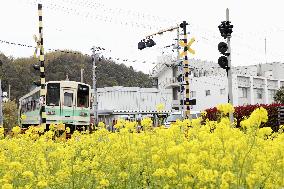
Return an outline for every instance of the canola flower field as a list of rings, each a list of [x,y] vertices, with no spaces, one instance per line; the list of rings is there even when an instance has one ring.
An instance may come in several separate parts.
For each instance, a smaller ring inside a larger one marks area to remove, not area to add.
[[[32,127],[22,135],[19,127],[14,127],[12,136],[4,136],[2,127],[0,131],[0,185],[2,189],[23,188],[67,189],[78,188],[90,189],[99,188],[186,188],[284,188],[284,136],[282,126],[276,134],[269,128],[259,128],[260,122],[267,122],[267,111],[263,108],[256,109],[249,118],[245,119],[241,124],[243,128],[233,128],[226,114],[234,109],[228,105],[222,105],[217,107],[223,114],[219,121],[202,121],[201,119],[178,121],[168,129],[161,127],[153,128],[151,119],[144,119],[141,123],[144,129],[139,134],[136,130],[137,123],[120,120],[115,127],[119,130],[114,133],[106,131],[103,123],[98,124],[101,128],[92,134],[75,132],[69,140],[54,139],[56,132],[54,128],[44,134],[42,129]]]

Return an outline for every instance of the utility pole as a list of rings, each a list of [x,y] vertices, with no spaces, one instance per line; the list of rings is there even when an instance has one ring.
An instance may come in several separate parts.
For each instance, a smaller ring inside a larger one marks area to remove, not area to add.
[[[96,51],[94,46],[93,45],[92,51],[92,55],[93,65],[92,69],[93,73],[93,91],[94,89],[93,103],[94,119],[94,125],[95,127],[98,123],[98,109],[97,92],[97,85],[96,81],[97,83],[96,74]]]
[[[231,55],[231,51],[230,40],[231,36],[230,34],[227,38],[228,52],[229,54],[227,58],[228,58],[228,68],[229,68],[227,73],[228,75],[228,83],[229,95],[228,99],[229,97],[229,103],[231,103],[233,107],[234,103],[233,105],[233,100],[232,83],[232,72]],[[226,12],[226,20],[228,23],[229,19],[229,10],[227,7]],[[230,113],[229,118],[230,116],[230,122],[233,123],[234,121],[233,113]]]
[[[265,61],[267,64],[267,51],[266,40],[266,36],[265,38]]]
[[[180,60],[180,54],[179,50],[180,46],[179,44],[180,40],[180,33],[179,26],[177,26],[177,48],[176,46],[177,50],[177,64],[179,68],[179,71],[181,75],[179,82],[180,83],[180,102],[182,102],[181,100],[185,99],[184,98],[183,93],[183,78],[182,80],[183,74],[183,66],[179,64],[181,63]],[[179,109],[181,112],[182,118],[184,118],[184,108],[183,103],[180,103],[180,107]]]
[[[81,68],[81,81],[83,84],[83,73],[84,69]]]
[[[3,126],[3,98],[2,100],[3,95],[2,91],[1,78],[0,80],[0,126]]]

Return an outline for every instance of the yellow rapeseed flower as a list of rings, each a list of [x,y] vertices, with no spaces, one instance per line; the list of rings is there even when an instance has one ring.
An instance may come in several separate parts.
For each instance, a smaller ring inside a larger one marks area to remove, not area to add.
[[[157,111],[161,111],[165,109],[165,105],[162,103],[160,103],[156,105],[156,107]]]
[[[158,170],[157,168],[153,174],[154,177],[162,177],[166,175],[166,171],[164,169],[160,168],[158,168]]]
[[[37,185],[39,188],[44,188],[48,186],[47,182],[43,180],[42,180],[38,182]]]
[[[108,187],[110,183],[109,182],[107,179],[103,179],[99,182],[102,187]]]
[[[223,112],[219,121],[213,121],[197,119],[177,121],[169,129],[153,128],[153,122],[149,117],[142,121],[144,132],[135,132],[138,123],[124,120],[119,120],[116,125],[117,132],[109,132],[105,129],[99,129],[91,134],[75,131],[70,139],[62,141],[56,140],[55,133],[58,133],[54,128],[40,135],[40,128],[31,127],[20,135],[13,134],[4,138],[0,138],[0,188],[20,188],[24,189],[39,188],[71,188],[73,183],[75,188],[148,188],[267,188],[283,188],[283,156],[284,135],[281,131],[273,133],[269,127],[260,129],[259,125],[267,120],[267,111],[263,108],[259,108],[241,123],[245,129],[232,127],[229,118]],[[227,113],[229,108],[222,106],[221,110]],[[18,128],[13,130],[17,133]]]
[[[21,120],[26,120],[27,116],[24,114],[21,115]]]
[[[99,122],[98,125],[99,128],[105,128],[106,127],[104,122]]]
[[[66,133],[70,133],[70,127],[66,127]]]
[[[81,153],[82,158],[83,157],[87,157],[88,155],[88,151],[86,150],[82,150]]]
[[[217,110],[218,110],[224,114],[225,115],[230,114],[228,113],[233,113],[234,112],[234,108],[232,104],[228,103],[224,104],[221,104],[217,105]]]
[[[15,134],[19,134],[21,132],[21,128],[18,126],[16,126],[12,128],[12,132]]]
[[[9,166],[10,169],[13,170],[17,171],[21,171],[24,167],[20,162],[11,162]]]
[[[142,118],[141,125],[142,126],[144,126],[142,127],[146,129],[152,127],[153,123],[154,122],[150,119],[152,118],[147,117],[143,119]]]
[[[119,178],[123,179],[124,180],[128,178],[128,174],[124,171],[123,171],[119,173]]]
[[[22,174],[23,177],[27,179],[31,179],[34,175],[33,172],[29,171],[24,171]]]
[[[6,185],[5,183],[2,187],[2,189],[13,189],[13,185],[11,184],[6,183]]]
[[[4,127],[0,127],[0,139],[4,137],[4,131],[5,133]]]
[[[263,137],[261,138],[266,138],[271,135],[273,130],[269,127],[263,127],[265,128],[260,128],[258,132],[258,136]]]

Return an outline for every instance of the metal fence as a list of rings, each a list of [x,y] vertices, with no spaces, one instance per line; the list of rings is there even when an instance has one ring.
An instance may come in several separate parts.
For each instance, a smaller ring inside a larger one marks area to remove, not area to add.
[[[278,106],[278,119],[279,125],[284,125],[284,106],[280,106],[279,108]]]

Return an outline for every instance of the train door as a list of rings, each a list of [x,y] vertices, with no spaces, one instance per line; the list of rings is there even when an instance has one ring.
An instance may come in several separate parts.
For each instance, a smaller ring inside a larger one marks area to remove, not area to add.
[[[63,118],[65,123],[68,124],[74,124],[74,119],[75,103],[76,105],[75,98],[75,90],[69,89],[64,89],[63,87],[63,94],[62,92],[63,98],[62,96],[63,101],[61,115]]]

